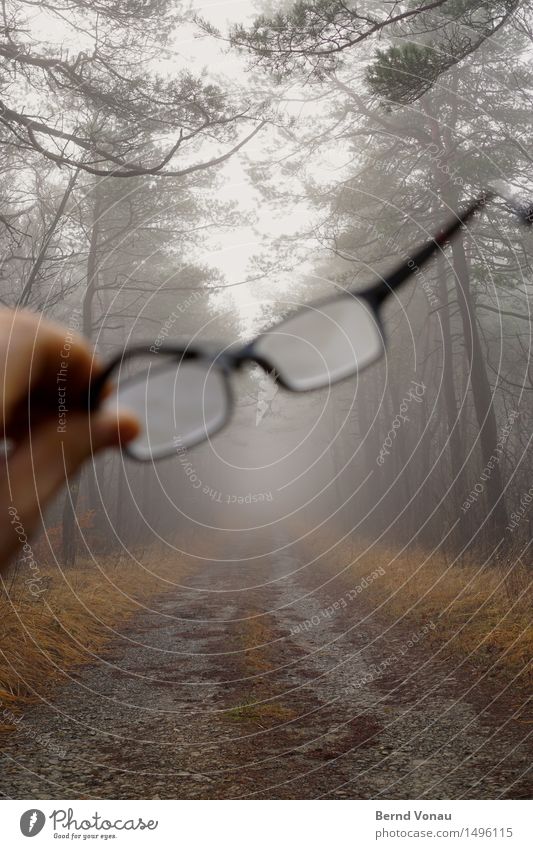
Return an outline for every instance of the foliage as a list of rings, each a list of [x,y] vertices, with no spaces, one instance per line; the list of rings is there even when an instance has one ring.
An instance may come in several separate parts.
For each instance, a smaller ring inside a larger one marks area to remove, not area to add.
[[[413,75],[411,88],[404,81],[399,90],[403,102],[410,102],[430,87],[440,75],[474,51],[508,21],[521,5],[519,0],[493,0],[489,4],[483,0],[427,0],[423,3],[402,4],[346,2],[342,0],[298,0],[285,11],[260,15],[249,28],[239,26],[232,28],[231,37],[233,45],[249,52],[255,62],[271,72],[279,81],[290,78],[295,72],[305,72],[306,78],[322,81],[334,72],[350,64],[353,69],[364,55],[363,48],[387,36],[397,39],[415,35],[409,48],[411,60],[416,58],[425,86]],[[408,66],[407,60],[401,60],[402,46],[399,50],[394,46],[388,49],[378,48],[376,62],[388,65],[391,72],[398,70],[403,74]],[[441,48],[422,43],[434,32]],[[430,56],[431,49],[435,49],[435,56]],[[378,72],[378,82],[383,80]]]
[[[182,68],[169,73],[161,54],[185,19],[171,0],[89,3],[84,0],[74,0],[66,6],[61,3],[34,4],[31,0],[10,0],[3,4],[4,16],[3,39],[0,43],[0,77],[1,81],[0,120],[3,149],[35,152],[57,164],[79,168],[96,176],[175,175],[205,167],[206,163],[188,162],[178,169],[169,167],[176,155],[190,157],[206,133],[225,143],[232,137],[236,123],[253,118],[248,108],[234,109],[219,86]],[[155,149],[152,139],[160,140]]]
[[[382,99],[399,103],[408,103],[418,100],[434,83],[443,70],[443,56],[432,47],[420,46],[414,43],[409,43],[399,47],[393,46],[385,50],[377,50],[375,61],[369,68],[367,72],[367,79],[370,89]]]

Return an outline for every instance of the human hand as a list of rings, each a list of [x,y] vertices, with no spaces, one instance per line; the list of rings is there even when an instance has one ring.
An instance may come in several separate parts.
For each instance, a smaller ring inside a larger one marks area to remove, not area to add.
[[[87,407],[87,392],[90,380],[100,372],[100,365],[87,342],[68,328],[44,320],[42,316],[28,312],[0,309],[0,421],[4,429],[0,436],[12,442],[12,448],[2,460],[0,471],[0,570],[4,567],[19,544],[10,519],[14,509],[26,536],[32,532],[42,509],[69,476],[76,471],[86,458],[102,449],[130,441],[139,433],[136,419],[126,411],[117,414],[103,409],[89,413]]]

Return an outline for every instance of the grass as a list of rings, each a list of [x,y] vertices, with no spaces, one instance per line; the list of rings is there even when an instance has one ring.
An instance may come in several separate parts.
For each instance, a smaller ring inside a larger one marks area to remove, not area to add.
[[[265,693],[261,694],[257,692],[251,691],[243,704],[234,707],[224,712],[224,717],[233,722],[253,723],[270,726],[270,724],[277,725],[294,719],[297,714],[289,708],[274,702],[262,702],[257,700],[265,697]]]
[[[14,729],[13,719],[25,705],[39,700],[39,696],[46,695],[56,683],[65,678],[63,671],[81,664],[96,662],[114,636],[112,628],[126,621],[139,607],[170,587],[160,577],[177,583],[188,571],[187,565],[176,561],[176,555],[160,555],[155,551],[142,559],[145,569],[131,560],[115,561],[101,557],[97,566],[91,561],[80,561],[76,567],[61,573],[57,567],[42,566],[29,577],[23,570],[10,583],[8,574],[0,600],[0,732]],[[152,568],[155,574],[148,574],[146,568]]]
[[[533,629],[531,621],[531,582],[533,571],[511,557],[488,565],[472,558],[450,563],[442,554],[411,547],[402,552],[387,546],[366,546],[363,540],[350,539],[337,546],[333,534],[329,540],[322,533],[319,550],[332,549],[312,566],[326,581],[334,577],[340,595],[350,591],[380,566],[385,570],[348,604],[366,604],[386,623],[401,622],[415,628],[434,621],[435,626],[426,639],[444,646],[446,653],[469,658],[482,669],[493,667],[510,675],[521,674],[530,664],[533,651]],[[37,700],[65,677],[63,671],[97,661],[113,636],[112,628],[126,621],[144,603],[171,588],[159,577],[177,583],[191,570],[186,563],[155,551],[141,560],[157,574],[151,575],[132,560],[116,562],[102,558],[98,566],[89,560],[62,574],[55,567],[42,567],[28,579],[23,570],[0,598],[0,731],[14,728],[12,720],[26,705]],[[274,723],[292,719],[292,712],[277,700],[268,676],[260,677],[273,669],[275,637],[264,618],[255,617],[253,609],[244,621],[241,636],[244,674],[258,676],[258,682],[243,703],[226,712],[229,720]],[[309,560],[316,556],[318,545],[309,539]]]
[[[273,727],[291,720],[297,715],[294,710],[282,703],[283,694],[277,692],[270,678],[261,674],[276,670],[274,650],[276,636],[269,626],[269,618],[260,617],[261,611],[251,609],[240,624],[239,642],[242,647],[243,676],[258,676],[256,682],[250,687],[245,695],[240,695],[243,702],[224,712],[225,718],[232,722],[257,724],[261,727]]]
[[[338,583],[348,591],[381,566],[385,573],[377,577],[355,598],[372,607],[386,623],[401,621],[418,627],[434,621],[436,627],[431,630],[430,639],[446,645],[446,652],[471,658],[474,663],[487,669],[496,662],[500,670],[515,674],[523,673],[530,665],[533,654],[533,626],[531,612],[533,570],[511,555],[492,563],[486,563],[472,556],[450,561],[440,552],[429,552],[412,546],[403,551],[384,545],[368,545],[362,540],[350,539],[333,548],[326,558],[320,558],[320,574],[326,578],[338,574]],[[310,544],[309,557],[316,557],[316,549]],[[328,544],[335,545],[333,536]]]

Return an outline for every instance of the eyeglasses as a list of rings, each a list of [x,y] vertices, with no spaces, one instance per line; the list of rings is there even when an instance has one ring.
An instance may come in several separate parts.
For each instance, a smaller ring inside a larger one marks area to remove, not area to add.
[[[381,317],[382,306],[390,295],[415,274],[448,242],[472,216],[496,196],[503,198],[511,210],[528,226],[533,222],[533,206],[524,206],[505,191],[492,190],[480,196],[463,211],[455,214],[437,233],[383,279],[356,293],[351,291],[300,309],[246,345],[213,352],[201,346],[141,345],[127,348],[110,362],[91,387],[91,407],[99,406],[104,385],[113,377],[116,390],[103,403],[131,410],[138,417],[141,427],[140,435],[125,447],[125,453],[139,461],[152,461],[178,453],[211,437],[227,424],[234,406],[229,375],[247,363],[256,363],[288,391],[301,392],[323,388],[355,375],[376,362],[385,352],[385,340]]]

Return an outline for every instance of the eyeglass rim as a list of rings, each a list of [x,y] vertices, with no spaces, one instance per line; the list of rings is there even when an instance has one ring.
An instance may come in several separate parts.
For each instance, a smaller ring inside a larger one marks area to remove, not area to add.
[[[271,363],[255,349],[261,339],[306,309],[316,309],[346,296],[365,302],[377,323],[382,344],[376,357],[366,363],[356,374],[369,367],[380,359],[386,348],[386,339],[381,316],[381,307],[386,298],[428,262],[437,251],[444,248],[473,215],[497,197],[504,199],[519,216],[524,224],[530,226],[533,222],[533,206],[521,209],[511,202],[506,194],[492,187],[487,191],[483,192],[461,212],[454,212],[437,233],[424,243],[410,256],[408,261],[400,263],[386,278],[379,279],[362,291],[347,290],[341,294],[331,296],[305,306],[289,314],[249,343],[216,351],[188,343],[184,345],[161,345],[156,352],[186,360],[199,358],[209,361],[224,373],[225,383],[228,393],[228,415],[217,429],[208,436],[214,435],[228,423],[234,403],[229,376],[230,371],[238,368],[247,361],[253,361],[273,376],[280,385],[292,392],[309,392],[325,388],[326,384],[308,389],[299,389],[287,382]],[[139,343],[123,350],[109,361],[107,365],[91,383],[89,389],[89,405],[92,410],[98,405],[104,387],[114,370],[125,360],[135,356],[154,352],[154,345]],[[339,383],[353,375],[346,375],[328,384]],[[201,439],[187,447],[205,440]]]
[[[225,413],[220,423],[214,428],[208,432],[206,437],[201,435],[185,446],[183,446],[183,450],[189,450],[216,435],[228,424],[235,406],[234,395],[229,377],[229,369],[221,367],[213,357],[203,355],[201,351],[194,351],[188,356],[186,350],[179,351],[177,347],[171,346],[161,351],[171,359],[175,357],[181,360],[201,360],[214,367],[221,378],[225,393]],[[181,449],[173,444],[165,443],[165,447],[160,448],[160,452],[150,450],[150,456],[143,458],[136,455],[130,444],[126,443],[120,447],[126,455],[137,462],[149,462],[161,460],[179,453]],[[137,344],[123,351],[124,356],[119,355],[111,361],[99,379],[106,373],[103,386],[114,370],[126,360],[144,356],[151,353],[150,346]],[[132,383],[139,379],[138,375],[125,378],[122,385]]]
[[[277,383],[287,390],[294,392],[308,392],[316,389],[298,389],[281,375],[269,360],[257,351],[257,346],[261,340],[298,315],[302,315],[309,311],[317,311],[331,303],[336,303],[344,298],[354,301],[360,301],[367,307],[376,321],[381,338],[382,344],[379,356],[364,366],[362,371],[375,362],[383,355],[386,345],[385,334],[378,303],[373,300],[371,290],[360,292],[347,291],[327,297],[299,307],[290,312],[276,323],[247,343],[219,349],[192,343],[175,344],[163,343],[155,352],[153,342],[139,342],[126,348],[110,359],[102,372],[96,377],[91,385],[91,408],[97,405],[101,391],[115,370],[126,360],[139,356],[153,355],[174,358],[185,361],[199,359],[210,363],[222,371],[228,376],[230,372],[239,368],[247,362],[255,362],[267,373],[272,374]],[[332,385],[350,377],[332,381]]]
[[[153,343],[137,343],[124,349],[109,361],[105,368],[91,385],[90,403],[92,408],[96,406],[103,388],[115,370],[119,369],[125,361],[149,355],[178,360],[177,368],[181,362],[200,360],[215,368],[222,378],[226,396],[225,414],[219,425],[208,433],[207,438],[215,437],[229,422],[235,407],[235,398],[229,377],[231,372],[238,369],[248,362],[255,362],[280,385],[289,391],[299,393],[317,391],[344,381],[363,371],[379,360],[385,351],[385,343],[384,332],[379,309],[364,293],[345,292],[341,295],[331,296],[299,308],[290,313],[270,328],[242,346],[233,346],[215,351],[201,345],[178,345],[163,343],[155,352]],[[259,353],[255,348],[262,339],[296,316],[315,311],[331,303],[336,303],[343,298],[363,302],[377,322],[381,344],[376,356],[360,369],[338,379],[307,389],[301,389],[285,379],[270,361]],[[142,458],[136,455],[130,445],[126,444],[121,448],[125,454],[137,462],[157,461],[171,456],[178,450],[173,446],[171,451],[168,445],[159,452],[151,451],[150,457]],[[205,436],[201,436],[186,446],[186,451],[207,440]],[[124,383],[128,384],[138,379],[136,375],[125,378]]]
[[[341,295],[331,296],[308,306],[315,307],[343,296],[349,296],[366,301],[378,321],[385,349],[385,339],[380,314],[380,308],[384,300],[416,272],[416,268],[425,265],[434,254],[445,246],[473,215],[497,197],[501,197],[508,201],[500,191],[491,188],[479,195],[462,211],[454,213],[434,235],[420,246],[410,257],[412,265],[408,261],[403,262],[386,277],[379,279],[361,291],[348,290]],[[184,358],[213,357],[222,368],[234,368],[246,361],[252,360],[269,372],[274,371],[277,380],[280,384],[291,391],[299,391],[286,384],[283,379],[262,356],[254,352],[254,346],[264,334],[260,335],[250,343],[213,352],[201,346],[188,343],[184,345],[161,345],[156,351]],[[89,392],[91,409],[97,406],[103,387],[113,371],[123,359],[149,350],[154,346],[140,343],[125,349],[114,357],[91,384]],[[533,214],[522,212],[522,219],[530,225],[533,220]],[[289,315],[264,333],[270,332],[292,317]]]

